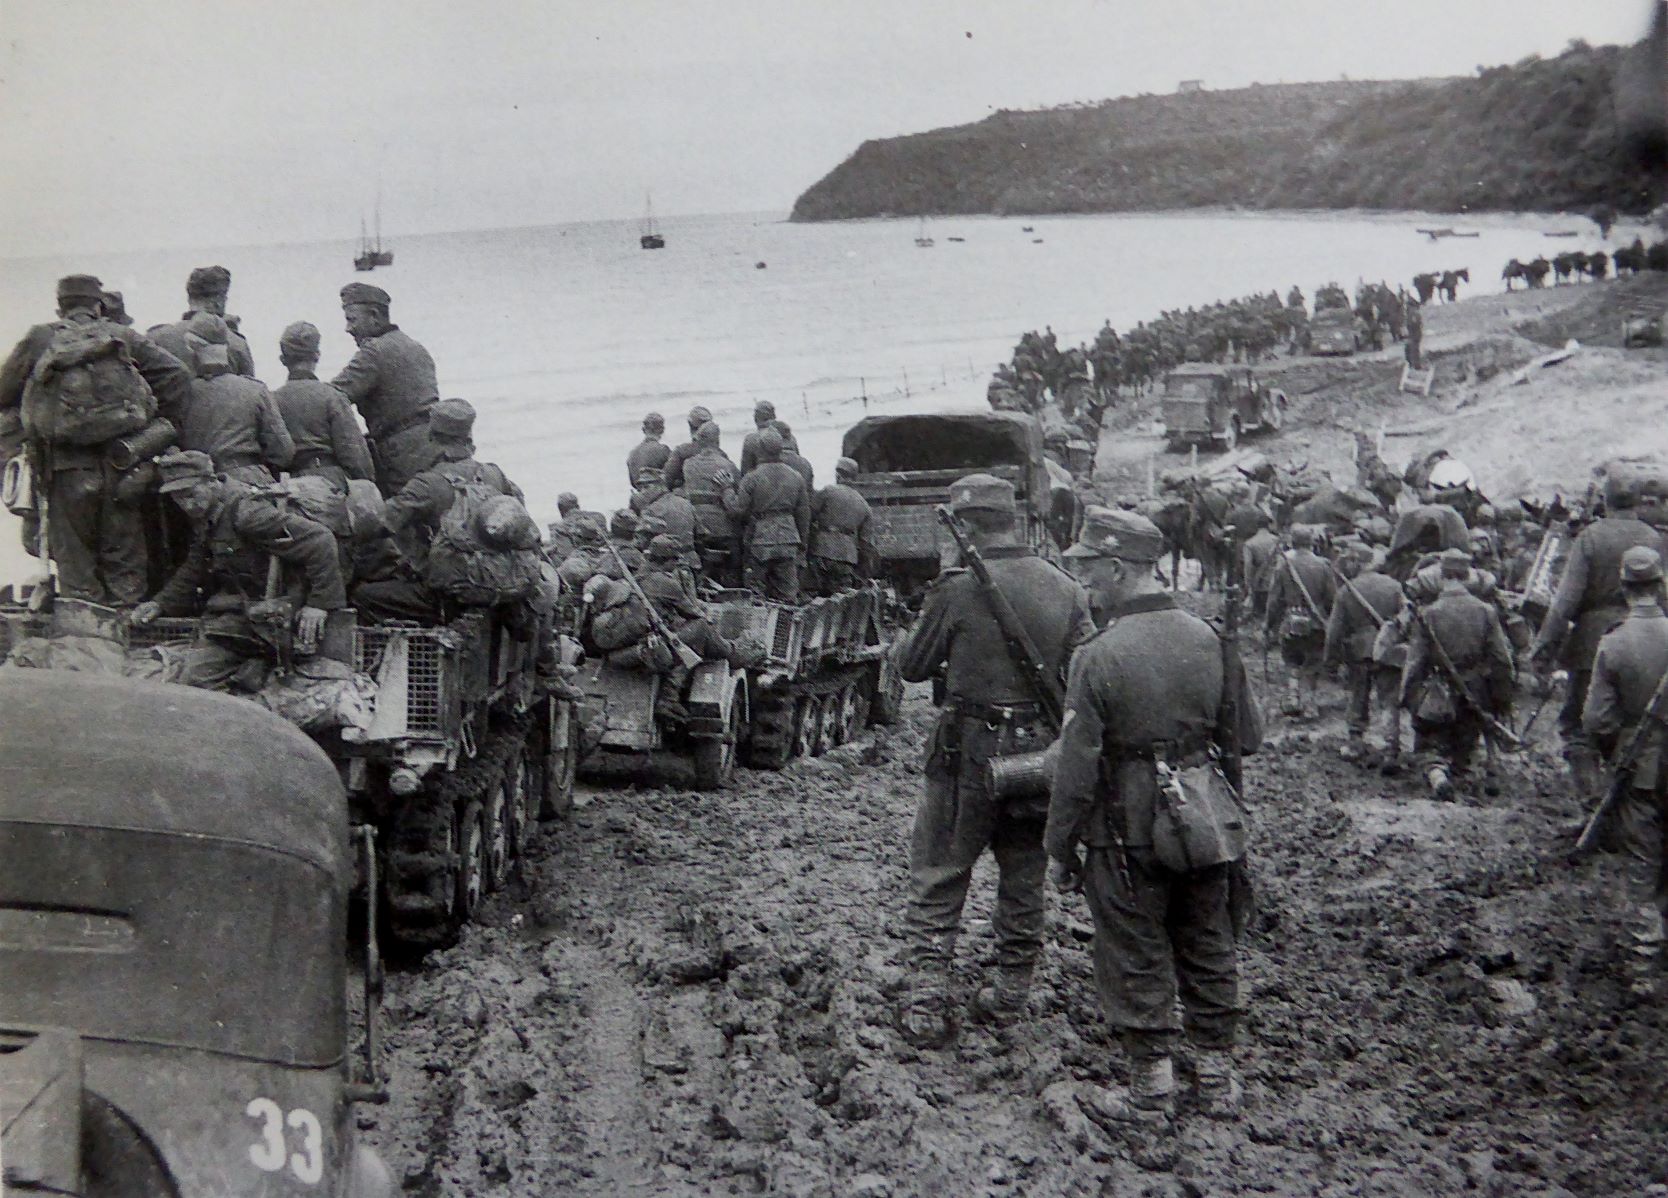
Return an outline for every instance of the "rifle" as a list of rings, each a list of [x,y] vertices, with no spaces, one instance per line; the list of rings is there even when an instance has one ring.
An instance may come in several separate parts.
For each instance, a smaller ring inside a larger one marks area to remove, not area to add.
[[[653,631],[667,643],[683,667],[692,668],[704,660],[673,632],[652,601],[644,592],[612,541],[605,538],[604,543],[634,594],[644,605]]]
[[[1486,730],[1512,749],[1523,749],[1526,743],[1515,732],[1498,719],[1483,709],[1465,685],[1456,667],[1435,635],[1421,606],[1415,602],[1410,604],[1416,620],[1430,643],[1432,656],[1456,693],[1456,698],[1481,718]]]
[[[1654,724],[1663,725],[1665,701],[1668,697],[1668,672],[1666,672],[1654,691],[1645,711],[1626,742],[1620,745],[1611,765],[1611,779],[1605,794],[1584,825],[1571,855],[1581,857],[1592,850],[1607,817],[1620,801],[1631,781],[1632,768],[1642,747],[1646,731]]]
[[[948,507],[939,506],[936,513],[959,548],[964,562],[979,584],[1023,679],[1053,731],[1058,732],[1063,723],[1065,704],[1064,690],[1057,677],[1046,665],[1009,601],[996,586],[981,555],[971,541],[964,526]]]
[[[1354,584],[1352,580],[1343,575],[1337,568],[1328,563],[1338,581],[1357,601],[1378,629],[1382,629],[1387,622],[1386,618],[1379,615],[1376,610],[1366,599]]]
[[[263,598],[249,605],[246,615],[265,641],[276,650],[280,673],[289,674],[293,668],[294,646],[294,610],[291,601],[279,596],[282,567],[279,556],[271,555],[268,560],[268,568]]]
[[[1223,624],[1220,638],[1223,667],[1223,692],[1218,712],[1217,737],[1222,772],[1237,793],[1243,793],[1242,763],[1241,758],[1239,697],[1242,683],[1242,666],[1238,652],[1238,629],[1241,592],[1238,586],[1231,584],[1224,591]]]

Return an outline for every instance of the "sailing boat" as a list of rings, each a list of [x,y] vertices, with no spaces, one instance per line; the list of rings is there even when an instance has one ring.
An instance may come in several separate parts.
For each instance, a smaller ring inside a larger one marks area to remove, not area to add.
[[[914,240],[917,247],[924,248],[934,247],[935,242],[933,238],[927,235],[924,214],[919,220],[917,235]]]
[[[355,271],[369,271],[378,266],[389,266],[393,264],[394,253],[383,249],[380,228],[380,191],[379,189],[375,209],[375,233],[374,242],[367,236],[363,216],[361,220],[360,249],[354,260]]]
[[[652,212],[652,199],[646,194],[646,215],[640,227],[640,247],[645,250],[665,248],[665,238],[659,231]]]

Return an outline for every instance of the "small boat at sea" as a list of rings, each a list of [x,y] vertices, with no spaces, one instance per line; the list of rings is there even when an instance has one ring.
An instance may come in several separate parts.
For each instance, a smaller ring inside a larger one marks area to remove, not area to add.
[[[951,236],[946,239],[954,243],[962,243],[966,240],[964,237],[956,236]]]
[[[1022,226],[1021,231],[1025,233],[1030,233],[1034,231],[1034,227],[1029,225],[1025,225],[1027,226]]]
[[[1573,238],[1579,236],[1579,231],[1575,230],[1561,230],[1557,231],[1543,231],[1543,236],[1550,238]]]
[[[355,271],[370,271],[379,266],[392,266],[394,259],[393,251],[383,249],[380,227],[380,197],[378,197],[375,213],[375,231],[374,240],[367,234],[364,220],[362,216],[359,250],[354,259]]]
[[[920,248],[929,248],[935,245],[934,239],[927,235],[925,218],[923,215],[919,221],[917,235],[914,240],[915,245]]]
[[[652,211],[652,198],[646,194],[646,215],[640,226],[639,247],[644,250],[660,249],[665,247],[665,239],[659,230]]]

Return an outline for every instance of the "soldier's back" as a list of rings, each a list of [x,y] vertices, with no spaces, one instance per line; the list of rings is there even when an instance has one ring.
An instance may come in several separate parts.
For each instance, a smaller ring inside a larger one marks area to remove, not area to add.
[[[1668,668],[1668,618],[1635,612],[1600,640],[1599,653],[1616,689],[1618,704],[1624,719],[1635,722],[1643,715],[1652,695]]]

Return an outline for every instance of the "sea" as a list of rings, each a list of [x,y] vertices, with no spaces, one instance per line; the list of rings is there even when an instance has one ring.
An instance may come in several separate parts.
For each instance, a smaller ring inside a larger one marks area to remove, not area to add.
[[[55,279],[72,271],[91,273],[122,293],[138,328],[179,319],[191,268],[218,262],[233,274],[229,311],[239,316],[262,379],[275,388],[285,377],[277,357],[278,334],[290,321],[309,320],[323,331],[321,376],[328,379],[353,353],[336,295],[347,281],[370,281],[390,292],[394,322],[432,351],[443,396],[461,396],[476,406],[478,456],[498,463],[523,487],[535,517],[554,520],[557,495],[572,490],[589,509],[623,506],[629,491],[624,462],[647,412],[663,414],[669,443],[681,441],[692,404],[712,410],[734,457],[757,399],[771,400],[823,480],[830,477],[844,431],[867,415],[984,407],[985,381],[1025,330],[1052,327],[1062,346],[1091,340],[1104,320],[1121,331],[1168,310],[1298,285],[1310,299],[1321,284],[1380,280],[1408,285],[1416,272],[1469,268],[1473,280],[1460,294],[1498,290],[1505,260],[1603,246],[1590,220],[1560,216],[1205,212],[1057,217],[952,217],[797,224],[771,213],[661,218],[665,249],[643,251],[635,219],[393,237],[394,266],[356,274],[353,240],[34,257],[0,261],[0,339],[52,317]],[[15,521],[0,512],[0,582],[29,576],[35,564],[19,552]],[[1479,236],[1431,241],[1419,227],[1453,227]]]

